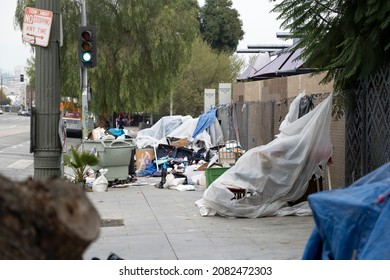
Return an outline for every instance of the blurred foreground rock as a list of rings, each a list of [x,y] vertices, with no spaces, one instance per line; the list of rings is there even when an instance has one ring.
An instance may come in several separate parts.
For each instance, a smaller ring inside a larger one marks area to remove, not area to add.
[[[47,259],[58,260],[64,259],[73,260],[82,259],[83,251],[99,236],[100,222],[99,214],[87,197],[85,193],[78,185],[56,178],[45,181],[29,180],[22,182],[14,182],[0,175],[0,259],[12,260],[43,260]]]

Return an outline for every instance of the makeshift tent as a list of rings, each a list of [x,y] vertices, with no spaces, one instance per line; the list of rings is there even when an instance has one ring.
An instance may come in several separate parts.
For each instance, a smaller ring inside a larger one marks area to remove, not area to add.
[[[223,141],[223,137],[222,130],[214,111],[214,117],[212,111],[203,118],[189,119],[180,126],[166,136],[168,137],[181,138],[185,138],[189,140],[193,144],[191,148],[192,148],[196,151],[200,146],[202,149],[203,145],[207,150]],[[209,128],[210,133],[205,129]],[[202,142],[202,144],[198,145],[199,142]]]
[[[386,260],[390,259],[390,239],[389,241],[390,223],[389,219],[390,213],[390,205],[389,201],[390,189],[390,163],[387,163],[354,183],[349,188],[338,189],[310,195],[308,199],[313,212],[313,216],[316,226],[306,246],[303,259],[341,259],[345,260],[350,259],[379,259]]]
[[[136,144],[138,148],[142,148],[148,146],[156,146],[160,143],[167,144],[165,137],[171,132],[181,125],[189,119],[193,118],[190,116],[186,116],[177,115],[173,116],[167,116],[163,117],[155,124],[150,128],[143,129],[139,131],[135,140]]]
[[[202,215],[210,215],[216,213],[227,216],[254,218],[264,216],[292,214],[299,215],[310,214],[307,204],[291,208],[285,207],[289,201],[295,201],[301,198],[307,190],[308,183],[314,174],[317,178],[323,174],[319,166],[325,166],[332,154],[332,146],[330,136],[332,102],[333,94],[328,97],[309,113],[298,119],[299,103],[304,94],[299,94],[290,106],[290,111],[281,125],[278,137],[269,143],[249,150],[239,158],[235,164],[212,183],[205,191],[202,198],[196,202],[200,209]],[[244,189],[247,195],[239,199],[235,199],[232,188]]]
[[[202,141],[207,149],[218,144],[223,140],[222,130],[213,110],[209,110],[203,117],[193,118],[190,116],[167,116],[160,119],[156,124],[149,128],[139,131],[135,140],[136,144],[139,149],[149,146],[156,147],[160,144],[168,144],[166,139],[167,137],[183,139],[184,138],[188,139],[193,144]],[[197,146],[193,145],[192,147],[196,152]],[[210,129],[208,133],[206,129]]]

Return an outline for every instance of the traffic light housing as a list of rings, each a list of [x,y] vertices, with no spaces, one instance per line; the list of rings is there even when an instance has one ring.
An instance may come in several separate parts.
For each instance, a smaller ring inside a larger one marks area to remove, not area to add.
[[[20,74],[20,82],[24,82],[24,74]]]
[[[78,30],[78,58],[79,66],[82,67],[91,68],[96,67],[97,63],[97,48],[96,31],[96,27],[92,26],[80,26]]]

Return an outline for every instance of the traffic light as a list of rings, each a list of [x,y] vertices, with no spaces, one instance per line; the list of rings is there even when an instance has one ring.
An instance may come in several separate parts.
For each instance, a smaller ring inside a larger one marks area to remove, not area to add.
[[[97,48],[96,31],[96,27],[90,26],[81,26],[78,30],[78,60],[80,67],[85,67],[89,68],[96,67],[97,61]]]
[[[24,82],[24,74],[20,74],[20,82]]]

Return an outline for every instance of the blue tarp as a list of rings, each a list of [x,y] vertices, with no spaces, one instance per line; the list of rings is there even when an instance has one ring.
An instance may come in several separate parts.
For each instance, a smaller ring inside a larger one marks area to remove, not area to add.
[[[214,122],[216,117],[216,113],[217,109],[215,108],[211,108],[210,110],[200,116],[198,119],[197,125],[193,133],[192,138],[194,138],[199,134],[209,127]]]
[[[313,212],[313,216],[316,225],[309,239],[304,252],[303,259],[334,259],[343,260],[354,259],[377,260],[390,260],[390,205],[389,201],[390,191],[390,162],[381,167],[355,182],[350,187],[313,194],[308,197],[308,200]]]
[[[109,131],[110,132],[115,136],[118,137],[124,134],[124,130],[122,129],[110,128]]]

